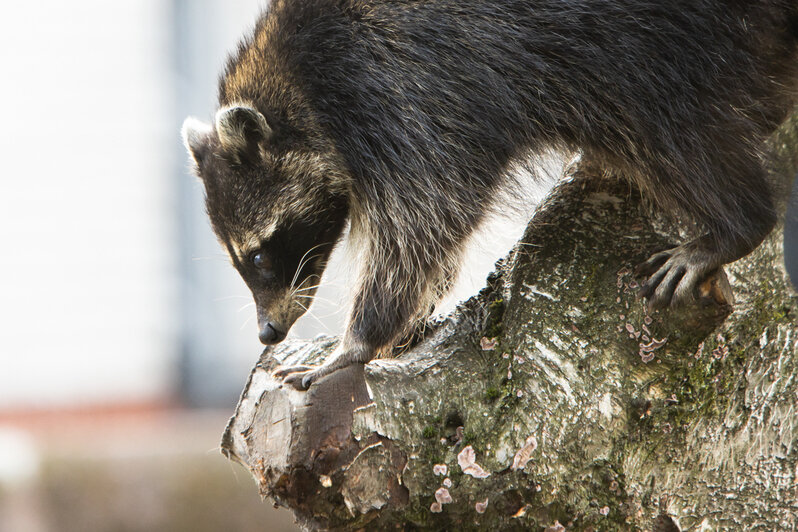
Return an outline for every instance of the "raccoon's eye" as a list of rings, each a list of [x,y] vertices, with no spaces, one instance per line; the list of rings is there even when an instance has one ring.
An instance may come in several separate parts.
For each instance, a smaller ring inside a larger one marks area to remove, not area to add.
[[[255,267],[262,270],[266,270],[270,269],[270,263],[268,259],[264,253],[258,252],[253,255],[251,259],[252,262]]]
[[[266,254],[262,252],[256,252],[251,257],[251,261],[252,263],[258,271],[260,278],[264,281],[272,281],[276,276],[273,270],[271,262]]]

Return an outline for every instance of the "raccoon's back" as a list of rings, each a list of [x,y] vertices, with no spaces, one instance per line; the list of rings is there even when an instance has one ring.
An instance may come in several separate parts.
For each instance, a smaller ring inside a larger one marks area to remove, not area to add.
[[[797,11],[795,0],[675,0],[671,2],[620,0],[275,0],[250,38],[232,59],[221,86],[221,102],[257,101],[278,120],[324,127],[345,152],[376,161],[391,155],[405,159],[478,164],[474,157],[492,153],[497,160],[514,157],[518,150],[561,140],[576,146],[597,142],[598,148],[631,157],[645,142],[666,147],[684,130],[727,127],[731,108],[740,110],[761,135],[783,120],[798,91]]]
[[[718,89],[729,83],[749,86],[748,77],[768,77],[795,82],[798,54],[798,3],[793,0],[677,0],[669,2],[620,0],[276,0],[258,23],[254,33],[231,59],[221,85],[222,104],[242,96],[259,96],[260,92],[276,91],[276,85],[299,81],[323,103],[337,103],[349,93],[385,92],[390,95],[402,90],[462,87],[466,90],[488,90],[506,104],[502,97],[547,89],[560,91],[567,98],[566,84],[609,81],[621,85],[629,78],[650,92],[653,88],[644,75],[650,74],[669,89],[715,82]]]

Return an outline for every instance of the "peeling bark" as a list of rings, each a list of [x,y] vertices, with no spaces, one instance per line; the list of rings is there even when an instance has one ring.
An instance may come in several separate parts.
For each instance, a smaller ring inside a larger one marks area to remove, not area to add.
[[[252,471],[262,495],[292,509],[305,527],[347,530],[423,529],[560,530],[795,530],[798,526],[798,298],[790,286],[783,266],[780,228],[755,251],[703,285],[702,303],[686,309],[649,314],[636,295],[632,268],[651,254],[687,238],[684,231],[650,212],[632,189],[584,170],[564,180],[536,214],[522,241],[489,279],[487,288],[434,326],[423,341],[396,359],[380,360],[334,373],[304,393],[281,387],[269,374],[278,364],[314,364],[333,352],[337,339],[285,344],[263,351],[222,440],[223,453]],[[793,175],[798,165],[795,121],[776,138],[778,175]]]

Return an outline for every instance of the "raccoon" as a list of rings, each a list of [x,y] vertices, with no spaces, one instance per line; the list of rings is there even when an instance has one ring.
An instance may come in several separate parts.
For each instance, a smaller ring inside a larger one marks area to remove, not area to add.
[[[377,353],[391,347],[446,289],[456,274],[464,242],[497,203],[500,192],[516,185],[507,168],[533,154],[552,149],[575,154],[634,183],[659,210],[692,218],[704,236],[655,255],[642,265],[643,293],[653,308],[690,303],[697,283],[710,272],[751,252],[768,235],[776,220],[773,191],[767,180],[766,139],[787,116],[798,98],[798,4],[793,0],[336,0],[274,0],[227,64],[219,86],[219,110],[212,125],[188,118],[182,133],[206,191],[207,209],[214,231],[254,296],[262,343],[278,343],[311,303],[329,255],[348,224],[361,264],[348,324],[337,354],[320,367],[283,367],[275,375],[300,390],[341,367],[369,362]]]

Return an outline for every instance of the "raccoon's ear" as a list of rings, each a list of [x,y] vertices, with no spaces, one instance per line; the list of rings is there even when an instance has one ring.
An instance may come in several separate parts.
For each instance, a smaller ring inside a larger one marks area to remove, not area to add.
[[[261,113],[252,107],[244,105],[222,108],[216,115],[216,130],[222,147],[237,159],[247,159],[251,162],[257,161],[260,156],[260,145],[271,136],[272,131],[265,118]]]
[[[210,151],[210,139],[212,132],[212,126],[192,117],[188,117],[185,121],[182,128],[182,136],[184,144],[197,165],[200,166],[202,161]]]

